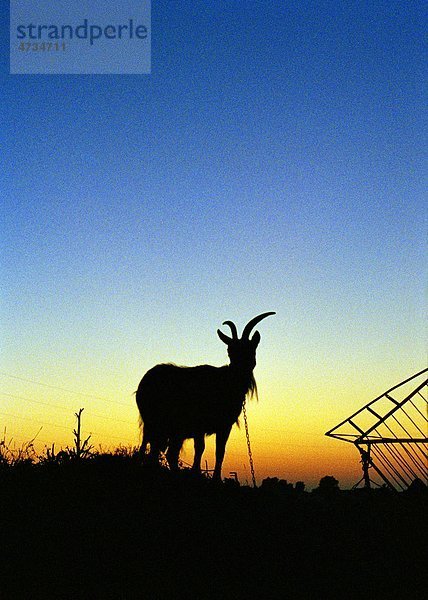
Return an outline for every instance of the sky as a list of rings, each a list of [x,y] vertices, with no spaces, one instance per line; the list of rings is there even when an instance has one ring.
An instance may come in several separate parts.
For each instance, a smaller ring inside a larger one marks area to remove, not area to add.
[[[380,393],[426,366],[424,278],[426,271],[426,210],[424,201],[423,14],[422,2],[376,1],[321,1],[152,1],[152,72],[148,75],[9,75],[8,36],[2,36],[1,83],[2,164],[1,271],[0,423],[2,434],[18,446],[37,435],[37,447],[71,445],[76,410],[84,406],[83,430],[97,447],[138,444],[139,433],[134,393],[143,374],[158,362],[223,365],[227,360],[226,349],[215,333],[225,319],[233,320],[240,330],[255,315],[269,310],[278,313],[258,325],[261,337],[255,373],[261,397],[247,406],[256,479],[273,476],[314,485],[326,474],[334,475],[345,487],[361,478],[357,451],[323,434]],[[241,480],[250,479],[244,428],[233,428],[222,472],[238,471]],[[7,3],[2,3],[2,26],[8,30]],[[205,457],[213,467],[212,440]],[[188,444],[183,458],[190,462],[193,454]]]

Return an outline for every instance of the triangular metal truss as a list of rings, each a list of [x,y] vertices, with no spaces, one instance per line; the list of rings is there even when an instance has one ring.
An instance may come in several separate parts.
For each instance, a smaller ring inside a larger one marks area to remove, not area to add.
[[[330,437],[353,443],[359,451],[362,463],[363,477],[354,487],[364,483],[365,487],[382,483],[395,490],[406,490],[415,480],[428,484],[427,392],[428,378],[428,368],[397,384],[370,402],[326,433]]]

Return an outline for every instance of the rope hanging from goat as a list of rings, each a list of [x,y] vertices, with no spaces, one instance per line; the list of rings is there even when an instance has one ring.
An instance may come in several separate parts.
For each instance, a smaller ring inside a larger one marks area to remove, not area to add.
[[[249,433],[248,423],[246,411],[246,404],[244,400],[243,407],[243,412],[245,427],[246,438],[249,458],[250,467],[253,486],[254,488],[258,487],[256,485],[255,473],[250,440]]]

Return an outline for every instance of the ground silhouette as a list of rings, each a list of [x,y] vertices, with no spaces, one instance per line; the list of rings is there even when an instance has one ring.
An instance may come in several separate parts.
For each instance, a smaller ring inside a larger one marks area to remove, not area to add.
[[[2,545],[0,598],[14,598],[131,600],[196,599],[275,599],[390,598],[422,598],[425,591],[424,544],[426,489],[417,489],[410,493],[395,494],[386,490],[327,493],[306,493],[302,484],[298,486],[267,484],[257,489],[241,487],[235,483],[218,484],[187,471],[175,473],[165,470],[146,469],[127,457],[106,455],[87,461],[67,461],[0,469],[0,510]]]

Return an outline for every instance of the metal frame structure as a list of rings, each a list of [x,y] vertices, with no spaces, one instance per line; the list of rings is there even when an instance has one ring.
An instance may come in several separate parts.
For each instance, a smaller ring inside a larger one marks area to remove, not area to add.
[[[388,488],[398,491],[406,490],[414,480],[419,480],[428,485],[427,393],[423,393],[428,384],[428,368],[406,379],[385,392],[354,413],[329,431],[325,435],[354,444],[360,453],[363,473],[363,477],[354,487],[358,487],[363,481],[366,488],[370,488],[371,484],[380,485],[377,481],[371,479],[370,474],[374,472]]]

